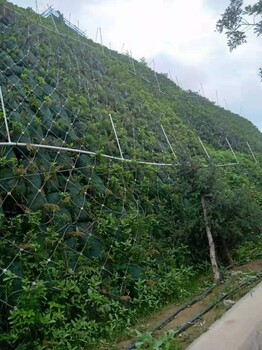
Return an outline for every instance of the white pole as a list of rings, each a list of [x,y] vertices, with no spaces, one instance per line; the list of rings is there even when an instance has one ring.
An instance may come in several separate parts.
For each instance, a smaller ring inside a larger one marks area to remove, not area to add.
[[[198,139],[204,151],[208,158],[209,160],[210,158],[210,157],[205,146],[204,145],[201,139],[200,138],[199,136]]]
[[[203,96],[204,98],[205,96],[204,89],[202,83],[201,84],[201,88]]]
[[[135,75],[137,74],[136,71],[135,64],[134,66],[134,61],[132,56],[132,52],[130,49],[130,52],[131,60]]]
[[[169,71],[170,80],[172,80],[173,82],[173,78],[170,70]]]
[[[52,12],[51,13],[51,17],[55,28],[57,33],[59,33],[56,25],[54,20]]]
[[[159,81],[156,73],[154,70],[154,75],[157,83],[159,92],[162,93],[162,90],[161,92]]]
[[[178,79],[177,75],[176,78],[175,76],[176,80],[177,86],[181,88],[182,90],[182,86]]]
[[[251,148],[251,147],[248,142],[246,142],[252,156],[255,161],[256,165],[257,164],[257,160]]]
[[[171,144],[168,137],[162,124],[161,123],[161,127],[167,142],[176,160],[177,160],[177,157]]]
[[[19,147],[26,147],[28,148],[30,146],[35,148],[52,149],[50,150],[64,151],[90,155],[97,156],[95,155],[101,156],[105,158],[121,161],[124,161],[130,163],[141,164],[145,165],[162,166],[164,166],[171,167],[175,165],[172,163],[159,163],[143,161],[139,161],[134,159],[127,159],[108,155],[104,154],[101,154],[86,150],[63,147],[46,145],[42,144],[34,144],[24,143],[14,142],[10,141],[12,142],[0,142],[0,147],[10,146]],[[226,163],[228,164],[214,165],[218,167],[229,166],[236,166],[236,163]],[[203,167],[208,167],[208,165],[203,165]]]
[[[115,127],[111,114],[109,114],[110,119],[112,126],[116,139],[118,146],[120,154],[122,160],[124,160],[120,144],[117,133]]]
[[[49,6],[47,3],[48,10],[49,8],[50,10],[51,17],[55,28],[55,29],[57,33],[59,33],[54,20],[52,10],[53,12],[53,10],[52,6],[54,5]]]
[[[227,110],[229,110],[229,108],[227,104],[226,99],[224,97],[224,102],[226,106]]]
[[[240,110],[239,115],[241,115],[243,108],[243,106],[241,106]]]
[[[100,39],[102,50],[103,54],[104,52],[103,42],[102,35],[102,31],[101,27],[99,27]]]
[[[98,26],[96,32],[95,42],[97,43],[98,36],[99,28]]]
[[[42,24],[42,21],[38,6],[38,1],[37,0],[35,1],[36,5],[36,12],[39,16],[40,21]]]
[[[71,27],[71,13],[69,13],[69,21],[68,32],[69,34],[69,30]]]
[[[157,84],[159,92],[163,93],[161,92],[163,91],[161,91],[159,82],[156,71],[155,68],[156,70],[155,65],[155,61],[153,58],[152,62],[153,64],[153,68],[154,74]]]
[[[105,158],[121,161],[125,161],[129,163],[134,163],[147,165],[164,166],[173,166],[173,164],[169,163],[157,163],[153,162],[139,161],[132,159],[127,159],[108,155],[104,154],[101,154],[90,151],[78,149],[63,147],[46,145],[42,144],[31,144],[27,143],[11,142],[0,142],[0,147],[3,146],[27,147],[32,146],[30,147],[48,149],[60,151],[74,152],[75,153],[86,154],[96,156],[96,155],[101,156]]]
[[[235,153],[227,137],[225,137],[226,140],[228,144],[233,155],[236,160],[237,163],[239,163]]]
[[[6,130],[8,140],[9,144],[11,141],[9,129],[6,113],[3,97],[1,86],[0,87],[0,99],[2,107],[3,114]]]
[[[216,89],[216,95],[217,105],[219,105],[218,93]]]

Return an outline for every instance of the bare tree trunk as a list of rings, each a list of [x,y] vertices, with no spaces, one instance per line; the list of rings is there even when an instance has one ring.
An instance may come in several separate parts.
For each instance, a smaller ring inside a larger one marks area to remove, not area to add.
[[[210,256],[211,264],[214,276],[214,280],[217,281],[221,280],[220,279],[220,273],[218,267],[216,256],[215,247],[211,231],[208,221],[207,211],[205,201],[204,195],[201,195],[201,201],[204,217],[205,227],[209,245]]]

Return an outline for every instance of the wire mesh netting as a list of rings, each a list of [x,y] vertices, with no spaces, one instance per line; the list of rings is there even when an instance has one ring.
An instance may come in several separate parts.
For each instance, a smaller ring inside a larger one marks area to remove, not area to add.
[[[10,312],[15,315],[16,310],[24,310],[28,292],[32,301],[40,289],[45,291],[45,300],[67,303],[69,310],[71,303],[64,294],[66,287],[77,281],[72,290],[81,300],[68,311],[83,315],[88,314],[88,320],[106,320],[105,310],[100,310],[102,304],[106,304],[106,297],[117,301],[134,293],[136,284],[139,278],[149,279],[159,268],[160,261],[167,264],[162,268],[168,273],[170,254],[166,257],[156,238],[167,224],[167,216],[160,217],[160,212],[172,213],[172,201],[164,184],[170,185],[172,181],[168,170],[161,174],[153,168],[139,168],[137,163],[131,162],[132,158],[138,158],[142,162],[173,161],[173,155],[163,134],[159,139],[155,136],[162,128],[151,120],[152,130],[148,130],[141,110],[132,111],[131,100],[127,104],[123,104],[124,97],[108,78],[105,65],[96,50],[69,39],[58,36],[20,16],[14,18],[13,12],[8,12],[1,22],[1,59],[0,63],[1,103],[0,147],[1,157],[0,179],[1,257],[0,263],[1,297],[1,326],[6,329]],[[121,157],[120,150],[128,162],[117,162]],[[48,306],[38,306],[43,311]],[[125,114],[120,118],[120,110]],[[89,301],[85,294],[89,291]],[[165,248],[170,249],[166,242]],[[95,301],[98,294],[100,299]],[[120,143],[118,148],[117,137]]]
[[[0,282],[1,324],[5,328],[10,310],[22,309],[26,303],[25,290],[33,299],[42,287],[45,292],[45,299],[65,301],[69,298],[81,298],[68,312],[86,315],[92,319],[106,319],[106,310],[100,309],[106,298],[136,297],[137,280],[151,281],[155,276],[166,281],[164,295],[174,294],[174,288],[169,290],[170,266],[175,266],[177,258],[173,232],[179,232],[180,218],[178,208],[183,206],[174,190],[174,169],[179,163],[179,159],[195,157],[204,167],[209,164],[211,150],[175,116],[171,123],[166,116],[171,110],[163,112],[156,103],[153,109],[142,101],[154,93],[162,94],[156,74],[139,76],[139,67],[133,75],[134,62],[132,58],[123,56],[121,61],[116,53],[109,51],[105,55],[96,47],[87,42],[81,42],[58,21],[57,28],[61,27],[62,35],[53,32],[33,20],[17,14],[7,8],[0,20],[1,57],[0,64],[1,105],[0,120],[0,218],[1,222],[0,251]],[[234,150],[224,150],[228,163],[237,164]],[[62,293],[66,285],[72,283],[72,293],[65,296]],[[101,300],[91,299],[96,290]],[[84,290],[90,290],[88,302]],[[87,302],[91,310],[82,309]]]

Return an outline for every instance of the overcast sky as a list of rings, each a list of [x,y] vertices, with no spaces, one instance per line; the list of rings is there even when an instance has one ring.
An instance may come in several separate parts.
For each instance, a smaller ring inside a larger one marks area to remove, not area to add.
[[[168,73],[175,81],[177,78],[183,88],[198,91],[217,103],[216,90],[219,104],[249,119],[262,131],[262,119],[261,115],[262,99],[262,86],[257,72],[262,64],[261,58],[262,54],[261,38],[250,35],[249,42],[230,53],[226,43],[225,36],[215,32],[216,23],[222,13],[229,3],[229,0],[74,0],[50,0],[49,5],[62,12],[66,18],[75,24],[79,23],[79,27],[86,32],[88,37],[95,40],[98,26],[102,28],[103,43],[108,46],[110,41],[112,49],[121,51],[124,45],[123,51],[131,50],[133,57],[139,59],[144,56],[149,64],[154,59],[155,69],[160,72]],[[19,6],[36,8],[36,0],[16,0],[11,1]],[[38,0],[39,12],[47,8],[46,0]],[[246,5],[257,2],[254,0],[245,0]]]

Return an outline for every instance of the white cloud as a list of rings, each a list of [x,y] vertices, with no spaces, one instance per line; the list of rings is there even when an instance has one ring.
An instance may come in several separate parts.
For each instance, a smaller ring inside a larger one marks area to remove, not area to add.
[[[99,4],[85,5],[85,12],[91,16],[86,19],[86,23],[90,21],[90,17],[92,23],[96,22],[98,26],[102,27],[105,42],[115,42],[120,46],[123,42],[127,48],[131,49],[135,57],[139,57],[144,56],[151,57],[163,52],[170,54],[181,60],[200,62],[208,55],[209,51],[208,45],[202,45],[209,42],[209,31],[214,32],[214,22],[203,7],[203,0],[194,0],[189,7],[187,2],[167,0],[128,0],[124,1],[118,0],[112,0]],[[84,22],[84,17],[82,14],[80,22]]]

